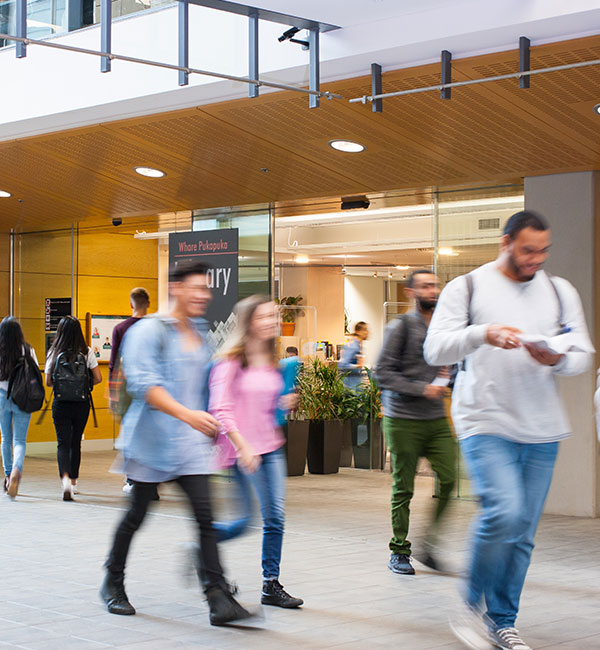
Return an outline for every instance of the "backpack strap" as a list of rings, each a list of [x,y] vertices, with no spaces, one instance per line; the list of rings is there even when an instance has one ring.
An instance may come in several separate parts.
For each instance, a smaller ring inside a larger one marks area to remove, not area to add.
[[[36,422],[36,425],[40,425],[42,422],[45,416],[53,397],[54,392],[54,388],[53,388],[50,395],[47,399],[44,407],[40,414],[40,415]]]
[[[472,321],[472,313],[471,308],[473,293],[474,292],[473,277],[470,272],[464,275],[467,286],[467,296],[468,300],[467,305],[467,313],[468,317],[467,322],[467,327],[473,324]]]
[[[564,306],[553,275],[546,271],[545,270],[545,274],[549,281],[555,294],[557,301],[559,309],[558,321],[559,329],[559,333],[565,333],[570,330],[567,328],[564,316]]]
[[[474,290],[474,286],[472,273],[470,272],[464,275],[467,289],[467,321],[466,328],[473,324],[472,313],[472,301]],[[466,361],[464,358],[458,365],[458,370],[464,372],[466,369]]]

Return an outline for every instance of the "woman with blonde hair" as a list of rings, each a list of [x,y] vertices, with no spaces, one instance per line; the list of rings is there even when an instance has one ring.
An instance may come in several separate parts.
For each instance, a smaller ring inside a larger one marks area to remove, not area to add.
[[[219,359],[210,376],[210,395],[209,410],[220,422],[222,429],[220,436],[221,462],[223,466],[233,466],[237,477],[246,495],[251,485],[257,494],[260,504],[263,526],[262,564],[263,576],[262,603],[287,608],[296,608],[304,604],[301,599],[290,596],[279,582],[279,578],[285,516],[286,462],[283,452],[284,438],[276,422],[277,406],[291,407],[295,398],[294,394],[282,396],[283,380],[277,366],[275,351],[275,340],[278,335],[279,315],[273,301],[267,296],[251,296],[239,302],[236,308],[237,326],[219,355]],[[235,536],[242,531],[238,525]],[[222,539],[235,535],[220,535]]]

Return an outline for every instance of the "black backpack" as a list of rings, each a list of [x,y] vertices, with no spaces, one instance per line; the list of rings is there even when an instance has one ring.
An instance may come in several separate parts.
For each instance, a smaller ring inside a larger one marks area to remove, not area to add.
[[[41,409],[45,398],[45,391],[42,376],[39,368],[37,364],[30,354],[27,348],[25,353],[17,362],[10,376],[7,394],[22,412],[31,413]]]
[[[88,401],[90,398],[91,387],[90,374],[88,370],[86,357],[80,352],[75,354],[66,352],[62,352],[56,358],[52,372],[52,381],[54,392],[54,399],[57,401],[68,401],[79,402]]]

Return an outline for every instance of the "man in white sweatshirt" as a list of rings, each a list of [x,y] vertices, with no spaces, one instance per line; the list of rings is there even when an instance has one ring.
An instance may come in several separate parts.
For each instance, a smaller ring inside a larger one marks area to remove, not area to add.
[[[496,647],[505,650],[531,650],[514,627],[524,580],[529,566],[535,532],[551,482],[559,441],[570,435],[570,426],[558,393],[555,375],[578,375],[589,367],[591,354],[577,350],[558,355],[541,346],[521,342],[521,334],[553,336],[570,332],[583,336],[591,347],[580,300],[575,288],[564,279],[550,276],[541,269],[549,254],[552,236],[544,217],[526,210],[513,215],[506,224],[498,259],[450,282],[442,292],[424,344],[425,361],[434,366],[461,363],[453,394],[452,417],[475,491],[481,500],[481,514],[474,532],[463,610],[450,621],[455,635],[468,647],[476,650]]]

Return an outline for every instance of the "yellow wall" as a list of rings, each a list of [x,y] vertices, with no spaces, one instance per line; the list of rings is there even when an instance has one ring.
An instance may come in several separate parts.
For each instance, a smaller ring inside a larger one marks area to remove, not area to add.
[[[9,248],[10,236],[7,234],[0,234],[0,313],[3,317],[8,314],[9,308]]]
[[[86,313],[126,315],[130,314],[129,291],[136,286],[144,286],[149,292],[152,312],[157,304],[157,241],[136,241],[131,234],[121,234],[117,231],[87,231],[75,236],[74,256],[74,308],[85,332]],[[44,300],[48,297],[71,297],[71,230],[67,231],[21,235],[16,267],[15,284],[18,290],[15,311],[22,323],[26,338],[34,347],[42,367],[45,353]],[[113,437],[113,420],[106,397],[108,365],[101,365],[103,382],[95,388],[93,395],[100,427],[94,429],[91,418],[85,433],[86,439],[104,439]],[[28,435],[28,442],[54,441],[55,437],[51,414],[48,413],[43,423],[37,426],[37,413],[33,416]]]

